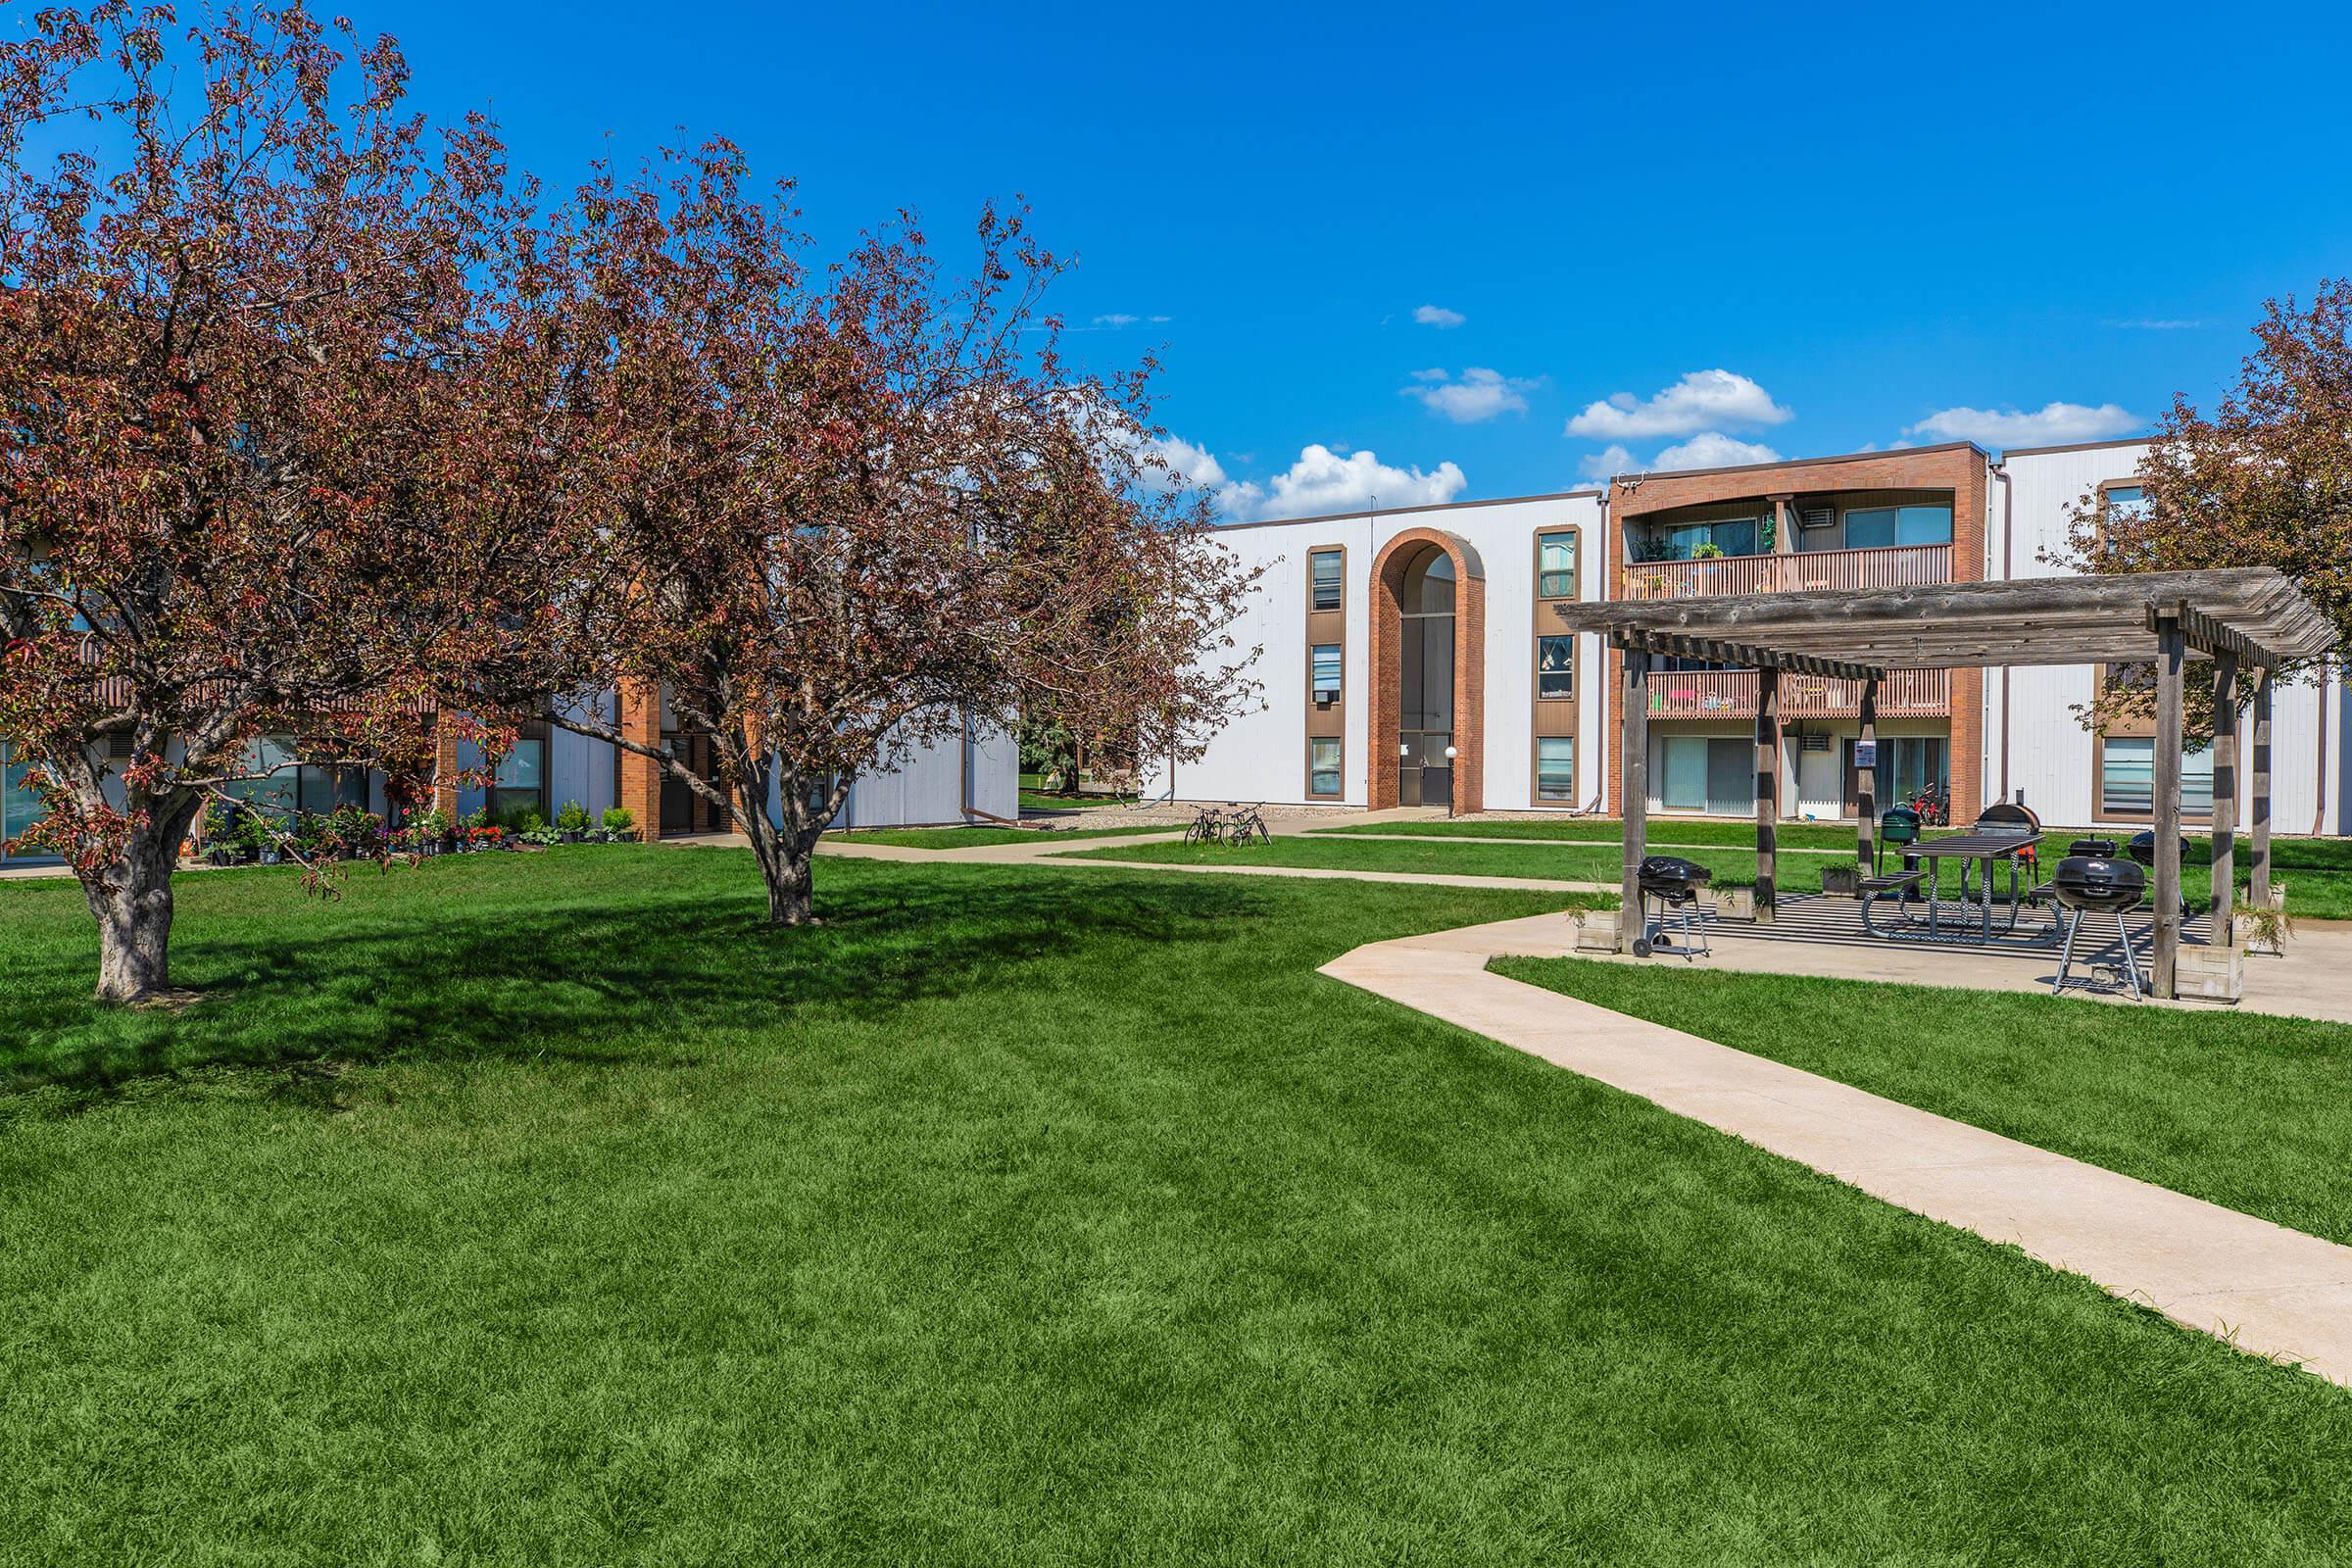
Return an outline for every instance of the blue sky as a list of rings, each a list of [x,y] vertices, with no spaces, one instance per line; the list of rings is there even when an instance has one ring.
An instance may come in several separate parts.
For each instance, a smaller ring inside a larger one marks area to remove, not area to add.
[[[1415,9],[588,6],[356,6],[354,21],[403,39],[427,109],[491,108],[525,167],[564,184],[599,148],[631,160],[680,132],[733,136],[763,172],[798,177],[810,225],[830,246],[903,204],[917,207],[950,258],[983,199],[1025,192],[1043,237],[1081,261],[1054,298],[1082,356],[1105,367],[1159,349],[1162,419],[1241,516],[1575,488],[1599,466],[1820,454],[1969,435],[1993,448],[2134,432],[2180,392],[2208,402],[2232,374],[2262,302],[2352,269],[2352,94],[2343,89],[2352,32],[2339,9],[1810,8]]]

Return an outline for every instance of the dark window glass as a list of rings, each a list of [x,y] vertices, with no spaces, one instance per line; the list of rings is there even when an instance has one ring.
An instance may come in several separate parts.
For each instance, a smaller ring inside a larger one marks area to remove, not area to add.
[[[1342,793],[1341,776],[1341,741],[1337,738],[1318,737],[1309,739],[1309,793],[1318,796],[1336,796]]]
[[[1543,699],[1566,699],[1574,697],[1574,637],[1569,635],[1538,637],[1538,698]]]

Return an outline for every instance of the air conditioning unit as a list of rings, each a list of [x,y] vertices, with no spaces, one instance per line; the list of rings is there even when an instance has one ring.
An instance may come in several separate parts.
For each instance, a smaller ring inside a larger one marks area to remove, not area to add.
[[[1314,692],[1314,700],[1318,707],[1328,707],[1337,702],[1340,696],[1339,689],[1319,689]]]
[[[1826,529],[1835,526],[1837,518],[1834,507],[1801,508],[1797,514],[1800,530]]]

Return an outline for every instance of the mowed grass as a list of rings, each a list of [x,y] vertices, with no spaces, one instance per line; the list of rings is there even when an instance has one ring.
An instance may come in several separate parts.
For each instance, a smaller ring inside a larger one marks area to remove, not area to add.
[[[746,855],[651,847],[455,858],[354,882],[340,905],[315,906],[274,870],[185,878],[178,975],[211,995],[180,1015],[93,1010],[87,920],[70,884],[0,884],[0,1034],[14,1087],[0,1115],[0,1560],[51,1563],[443,1561],[545,1563],[1210,1561],[2315,1563],[2352,1552],[2352,1397],[1634,1100],[1312,973],[1366,939],[1559,908],[1559,898],[1487,890],[824,860],[817,931],[767,933]]]
[[[2287,885],[2289,915],[2331,920],[2352,920],[2352,838],[2278,837],[2273,840],[2274,878]],[[1623,826],[1617,819],[1563,818],[1556,820],[1398,821],[1311,829],[1314,838],[1439,838],[1471,842],[1618,844]],[[1678,847],[1753,851],[1754,827],[1746,822],[1651,817],[1646,828],[1651,846],[1680,854]],[[1785,864],[1792,853],[1829,852],[1852,855],[1856,832],[1851,825],[1812,823],[1780,823],[1775,840]],[[2192,909],[2210,906],[2211,841],[2204,835],[2190,835],[2182,873]],[[2044,865],[2052,864],[2076,836],[2098,836],[2129,840],[2130,830],[2053,828],[2044,845]],[[2249,841],[2241,830],[2235,848],[2235,882],[2242,891],[2250,880]],[[1817,887],[1812,863],[1797,860],[1807,887]],[[1927,829],[1927,838],[1942,837],[1958,829]],[[1714,865],[1714,856],[1702,853],[1690,857]]]
[[[1563,817],[1546,820],[1404,820],[1311,829],[1318,837],[1423,837],[1538,842],[1620,844],[1624,825],[1619,819]],[[1755,833],[1752,821],[1702,820],[1653,816],[1647,822],[1647,838],[1657,845],[1711,846],[1753,849]],[[1781,824],[1775,841],[1781,849],[1853,853],[1857,831],[1849,824],[1790,822]],[[1932,838],[1954,830],[1930,828],[1925,833]]]
[[[1853,1085],[1860,1089],[2352,1246],[2352,1026],[2253,1014],[2097,1004],[2052,997],[1557,959],[1502,958],[1491,965],[1497,972]]]
[[[1164,823],[1062,828],[1012,828],[998,826],[959,826],[847,830],[827,835],[823,842],[856,845],[877,845],[934,850],[946,850],[1039,842],[1051,839],[1080,840],[1124,837],[1147,833],[1180,831]]]
[[[1546,879],[1617,886],[1622,871],[1621,851],[1616,845],[1557,845],[1533,842],[1417,841],[1406,839],[1362,840],[1315,832],[1242,845],[1161,843],[1077,852],[1073,858],[1177,864],[1250,863],[1302,868]],[[1794,850],[1778,857],[1778,874],[1784,888],[1819,892],[1822,866],[1851,863],[1851,856]],[[1679,852],[1714,870],[1714,887],[1752,886],[1757,862],[1752,850],[1709,849]],[[1957,871],[1946,871],[1946,889],[1955,884]]]

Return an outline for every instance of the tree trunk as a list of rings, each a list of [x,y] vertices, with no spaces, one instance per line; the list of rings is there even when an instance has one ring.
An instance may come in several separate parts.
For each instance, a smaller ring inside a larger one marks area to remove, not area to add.
[[[169,951],[173,915],[172,878],[179,845],[194,808],[156,812],[148,825],[132,829],[120,858],[103,868],[97,880],[84,882],[84,893],[100,931],[100,968],[95,997],[102,1002],[140,1004],[171,994]]]
[[[785,779],[787,825],[779,827],[767,810],[763,790],[748,784],[737,792],[737,813],[761,872],[768,899],[768,921],[775,926],[798,927],[815,923],[812,907],[812,860],[822,823],[812,821],[805,828],[794,825],[802,813],[793,806],[796,779]]]

